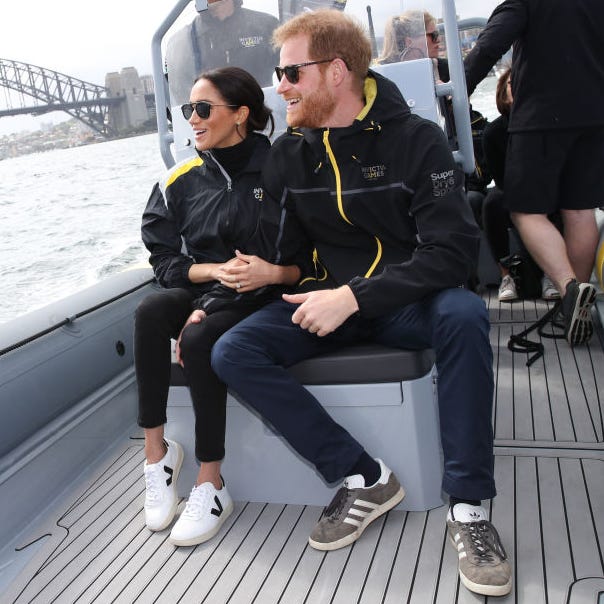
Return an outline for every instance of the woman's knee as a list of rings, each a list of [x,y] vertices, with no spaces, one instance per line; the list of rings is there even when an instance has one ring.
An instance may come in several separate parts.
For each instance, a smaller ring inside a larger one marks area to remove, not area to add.
[[[138,305],[135,311],[135,318],[136,324],[146,323],[155,323],[159,319],[160,319],[165,311],[165,300],[161,293],[154,293],[145,297]]]
[[[201,323],[192,323],[186,326],[182,331],[180,337],[180,349],[183,360],[204,356],[209,357],[210,352],[216,340],[220,334],[215,334],[210,330],[205,328],[203,320]]]

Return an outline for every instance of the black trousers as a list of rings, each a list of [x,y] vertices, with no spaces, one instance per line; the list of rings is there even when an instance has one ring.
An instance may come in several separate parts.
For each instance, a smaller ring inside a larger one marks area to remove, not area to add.
[[[482,212],[483,226],[489,246],[495,260],[499,263],[500,259],[510,254],[508,229],[513,227],[510,217],[510,213],[505,204],[503,191],[497,187],[492,187],[488,192],[483,203]]]
[[[135,317],[134,342],[135,365],[138,389],[138,425],[144,428],[153,428],[165,424],[167,420],[166,411],[171,369],[171,339],[177,339],[193,308],[193,297],[188,290],[175,288],[162,290],[147,297],[138,306]],[[195,453],[198,460],[203,462],[216,461],[224,458],[227,389],[213,371],[210,364],[211,349],[216,340],[231,327],[250,314],[254,309],[233,308],[212,313],[198,324],[190,324],[183,332],[180,345],[185,374],[190,390],[195,417]]]

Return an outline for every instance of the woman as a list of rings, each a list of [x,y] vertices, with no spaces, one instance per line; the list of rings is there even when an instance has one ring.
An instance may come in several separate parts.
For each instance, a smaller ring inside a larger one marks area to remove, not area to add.
[[[145,519],[148,528],[155,531],[166,528],[174,517],[178,503],[176,483],[183,455],[179,444],[163,438],[171,365],[170,341],[177,338],[177,358],[182,366],[189,385],[195,413],[196,456],[201,463],[197,479],[184,511],[171,531],[170,541],[177,545],[191,545],[205,541],[215,534],[232,510],[232,502],[219,472],[224,453],[226,389],[210,368],[211,346],[221,334],[282,291],[273,284],[293,284],[301,277],[298,266],[276,266],[250,253],[262,198],[260,172],[270,146],[268,138],[258,132],[273,124],[271,112],[265,105],[262,89],[249,73],[235,66],[202,73],[192,88],[189,102],[181,107],[193,130],[198,157],[178,164],[154,188],[143,215],[142,234],[157,280],[165,289],[146,298],[137,309],[135,325],[135,361],[139,398],[139,425],[144,428],[146,461],[144,467],[146,484]],[[222,514],[212,514],[212,508],[222,509]]]
[[[513,101],[511,68],[507,68],[501,74],[498,80],[496,90],[496,103],[500,116],[485,127],[483,138],[483,150],[488,168],[493,177],[496,186],[489,191],[484,201],[483,210],[483,223],[486,236],[494,258],[497,260],[501,275],[501,280],[498,292],[498,300],[503,301],[513,301],[519,299],[517,288],[508,268],[504,267],[499,261],[510,254],[508,230],[513,227],[508,210],[505,204],[503,191],[505,159],[507,150],[509,116],[512,108]],[[543,300],[554,300],[560,297],[559,293],[547,275],[543,275],[541,286]]]
[[[428,11],[416,10],[410,10],[391,18],[387,21],[384,33],[384,40],[382,52],[375,63],[386,64],[429,57],[433,60],[435,77],[437,83],[450,80],[447,60],[439,58],[440,48],[440,33],[437,27],[435,18]]]

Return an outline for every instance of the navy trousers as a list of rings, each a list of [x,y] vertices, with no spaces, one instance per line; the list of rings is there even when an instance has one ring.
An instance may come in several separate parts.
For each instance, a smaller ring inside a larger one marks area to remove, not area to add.
[[[296,362],[358,341],[372,341],[388,346],[415,350],[431,348],[435,351],[438,376],[438,393],[441,439],[444,455],[443,490],[454,497],[479,500],[492,498],[496,494],[493,475],[493,440],[492,423],[493,375],[488,313],[482,300],[469,290],[458,288],[444,290],[378,319],[364,319],[355,315],[330,335],[321,338],[292,323],[290,318],[297,306],[281,301],[272,303],[243,320],[219,338],[212,351],[212,366],[218,376],[235,392],[262,415],[293,447],[296,451],[314,465],[327,482],[334,482],[348,475],[364,449],[348,432],[333,420],[318,401],[284,369]]]

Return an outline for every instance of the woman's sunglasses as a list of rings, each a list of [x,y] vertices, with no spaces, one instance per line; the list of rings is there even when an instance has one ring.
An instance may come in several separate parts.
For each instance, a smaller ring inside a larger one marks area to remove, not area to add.
[[[430,38],[433,43],[435,43],[439,41],[440,36],[440,32],[437,30],[434,31],[429,33],[426,33],[426,36]]]
[[[277,78],[280,83],[284,75],[291,84],[296,84],[299,80],[299,69],[302,67],[318,64],[330,62],[336,59],[334,58],[330,59],[313,61],[297,64],[289,65],[282,67],[275,67],[275,73]]]
[[[182,113],[185,119],[189,120],[195,111],[198,116],[202,119],[206,119],[210,117],[211,108],[216,106],[227,107],[238,107],[238,105],[226,104],[212,104],[206,101],[201,101],[194,103],[186,103],[181,106]]]

